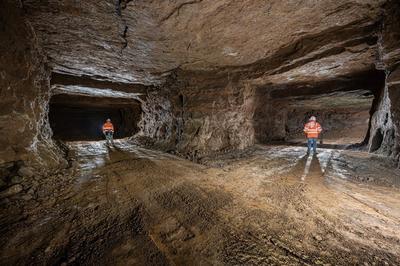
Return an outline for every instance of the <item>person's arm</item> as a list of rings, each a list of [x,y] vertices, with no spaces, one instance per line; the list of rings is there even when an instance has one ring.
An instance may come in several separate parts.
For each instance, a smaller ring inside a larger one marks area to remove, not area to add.
[[[305,124],[303,131],[306,137],[307,137],[308,130],[308,126],[309,125]]]

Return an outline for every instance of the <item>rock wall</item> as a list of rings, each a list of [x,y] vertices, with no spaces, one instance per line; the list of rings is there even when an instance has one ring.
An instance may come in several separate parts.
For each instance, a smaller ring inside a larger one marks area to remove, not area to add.
[[[36,36],[29,22],[25,21],[22,7],[18,6],[17,1],[7,0],[0,3],[0,85],[1,92],[0,107],[0,165],[10,168],[17,161],[23,161],[28,164],[47,167],[56,166],[61,162],[55,147],[50,138],[51,132],[47,119],[48,103],[50,95],[49,78],[49,73],[44,64],[44,58],[36,42]]]
[[[322,136],[326,143],[344,144],[361,143],[366,136],[368,131],[369,113],[370,106],[358,106],[354,104],[353,106],[330,108],[314,108],[319,105],[313,101],[314,106],[306,104],[305,102],[300,101],[296,103],[296,107],[292,107],[289,100],[275,100],[268,97],[268,93],[265,91],[263,96],[259,95],[255,98],[259,101],[255,114],[254,121],[254,125],[256,141],[260,143],[267,143],[273,141],[296,141],[304,139],[303,127],[311,115],[317,116],[318,122],[324,127],[324,132]]]
[[[146,138],[155,146],[181,155],[191,160],[211,153],[234,149],[242,149],[255,143],[253,121],[254,109],[254,90],[250,87],[236,81],[222,80],[215,81],[206,77],[187,75],[186,74],[171,81],[164,87],[149,89],[146,99],[142,102],[142,119],[139,125],[140,131],[134,138]]]
[[[254,144],[254,131],[252,118],[254,113],[254,91],[251,87],[232,80],[227,80],[221,83],[213,83],[207,80],[201,79],[193,79],[184,87],[180,88],[180,93],[178,99],[178,104],[179,108],[176,113],[179,118],[181,130],[179,142],[177,146],[178,150],[189,153],[193,156],[198,156],[223,150],[236,149],[242,149]]]
[[[369,145],[370,152],[377,152],[392,157],[398,161],[400,167],[400,114],[399,110],[400,102],[400,29],[400,2],[396,1],[388,1],[385,6],[385,11],[382,24],[382,31],[379,40],[379,60],[376,64],[378,68],[385,70],[386,74],[386,80],[385,85],[379,95],[379,100],[377,104],[377,110],[373,115],[371,121],[371,131]]]
[[[394,144],[392,148],[392,152],[391,156],[395,158],[398,162],[400,168],[400,67],[397,65],[397,69],[391,72],[387,79],[388,93],[389,98],[391,101],[390,111],[392,115],[392,120],[394,131],[392,131],[392,136]]]
[[[154,145],[161,149],[169,151],[175,149],[177,129],[177,124],[176,117],[174,116],[172,95],[171,91],[164,87],[158,88],[151,87],[147,90],[145,99],[141,102],[142,116],[138,124],[139,132],[133,137],[138,140],[143,144],[154,146]]]
[[[287,109],[285,104],[277,104],[270,96],[270,90],[260,88],[256,90],[255,98],[255,102],[256,106],[254,117],[254,124],[255,136],[256,142],[261,143],[267,143],[271,141],[277,141],[284,140],[286,136],[285,126],[287,122]]]
[[[286,139],[304,139],[303,127],[311,115],[316,116],[318,121],[324,129],[321,138],[325,143],[344,144],[352,144],[361,143],[367,135],[369,118],[369,109],[345,108],[340,109],[332,109],[309,111],[311,110],[300,110],[296,109],[288,111],[288,121],[286,125]]]
[[[367,77],[378,68],[387,71],[387,86],[374,108],[378,110],[371,121],[370,149],[396,157],[398,138],[397,82],[398,78],[396,67],[400,59],[399,44],[398,0],[288,1],[232,1],[228,0],[178,1],[46,1],[26,0],[9,12],[12,1],[3,2],[4,21],[8,26],[3,27],[2,49],[13,47],[12,51],[2,53],[2,66],[14,65],[2,72],[2,92],[5,96],[4,124],[11,123],[19,133],[12,136],[5,134],[1,143],[5,143],[4,156],[16,160],[42,147],[52,147],[46,114],[49,96],[48,73],[37,44],[45,51],[53,76],[74,77],[82,82],[96,83],[102,81],[118,83],[118,89],[135,92],[134,84],[143,84],[146,91],[141,107],[143,111],[137,137],[143,137],[163,149],[177,152],[189,157],[231,149],[247,147],[257,142],[286,139],[291,130],[288,119],[293,108],[275,103],[279,97],[287,97],[297,93],[300,97],[315,93],[324,94],[329,102],[333,90],[347,90],[345,84],[357,77],[365,83],[356,83],[361,87],[370,81]],[[282,89],[283,95],[271,97],[271,90]],[[359,93],[346,103],[352,105],[363,92]],[[384,143],[376,150],[371,143]]]

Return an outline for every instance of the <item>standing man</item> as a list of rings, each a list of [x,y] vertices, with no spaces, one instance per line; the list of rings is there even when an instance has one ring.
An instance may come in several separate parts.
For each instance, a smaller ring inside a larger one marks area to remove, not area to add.
[[[317,153],[316,148],[317,150],[317,140],[319,135],[322,131],[322,129],[321,125],[317,122],[316,123],[316,118],[315,116],[311,116],[308,123],[305,124],[304,128],[304,132],[306,135],[307,139],[307,143],[308,147],[307,154],[309,154],[311,150],[312,147],[315,156]]]
[[[107,143],[108,145],[111,142],[113,145],[113,139],[114,127],[112,123],[111,124],[111,119],[107,119],[106,121],[107,122],[103,124],[102,130],[104,135],[105,135]]]

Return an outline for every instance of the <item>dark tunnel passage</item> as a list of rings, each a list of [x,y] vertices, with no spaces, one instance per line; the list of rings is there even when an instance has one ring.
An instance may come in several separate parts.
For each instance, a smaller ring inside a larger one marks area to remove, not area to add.
[[[135,99],[105,98],[60,94],[52,97],[50,101],[49,119],[53,134],[53,138],[66,141],[91,140],[100,140],[104,139],[102,132],[102,126],[107,118],[111,119],[115,129],[114,138],[124,138],[134,135],[138,130],[137,125],[141,117],[141,110],[140,103]]]

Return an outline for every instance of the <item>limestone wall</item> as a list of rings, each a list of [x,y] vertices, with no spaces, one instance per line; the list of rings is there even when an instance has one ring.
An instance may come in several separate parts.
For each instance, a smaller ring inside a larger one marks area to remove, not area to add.
[[[47,116],[50,93],[49,80],[49,72],[45,65],[45,58],[38,47],[35,34],[29,22],[24,19],[23,9],[15,1],[7,0],[0,3],[0,85],[1,92],[0,103],[0,165],[11,165],[17,161],[45,166],[57,166],[60,162],[57,150],[51,140],[51,133]]]

